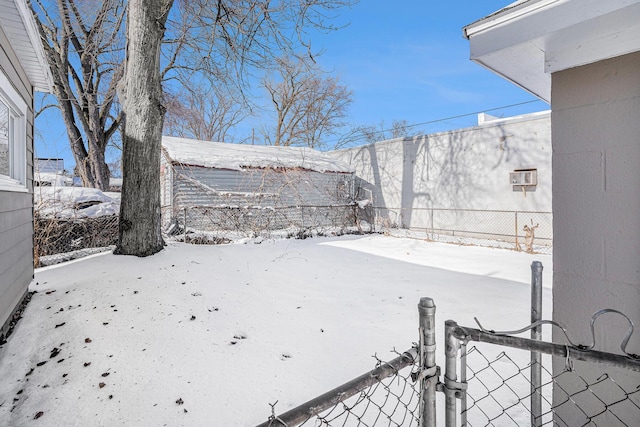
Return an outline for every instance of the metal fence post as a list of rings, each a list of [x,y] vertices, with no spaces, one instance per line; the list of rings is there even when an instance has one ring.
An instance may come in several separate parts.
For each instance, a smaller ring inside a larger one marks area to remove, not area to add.
[[[431,224],[431,231],[430,229],[431,234],[431,238],[433,241],[434,237],[434,211],[432,207],[430,210],[430,217],[431,221],[430,226]]]
[[[454,335],[454,331],[458,326],[456,322],[448,319],[445,323],[445,354],[446,356],[444,382],[445,406],[445,427],[456,427],[457,413],[457,409],[456,394],[458,390],[457,371],[457,354],[459,349],[460,343],[459,339]]]
[[[432,298],[424,297],[420,299],[418,307],[419,315],[420,342],[419,353],[421,372],[421,377],[420,424],[421,427],[436,427],[436,388],[439,377],[439,371],[436,363],[435,318],[436,307]]]
[[[184,222],[183,229],[184,243],[187,243],[187,208],[185,205],[184,210]]]
[[[519,212],[515,211],[515,249],[516,251],[520,251],[519,239],[518,234],[519,230],[518,229],[518,213]]]
[[[467,377],[467,345],[466,341],[459,341],[458,342],[460,346],[460,376],[461,392],[457,396],[460,400],[460,426],[467,427],[467,395],[466,391]]]
[[[540,352],[532,351],[531,354],[531,427],[537,427],[541,425],[542,407],[542,397],[541,393],[542,379],[542,356]],[[542,263],[538,261],[534,261],[531,265],[531,324],[542,320],[542,275],[543,267]],[[542,338],[542,326],[539,325],[531,329],[531,339],[540,341]]]

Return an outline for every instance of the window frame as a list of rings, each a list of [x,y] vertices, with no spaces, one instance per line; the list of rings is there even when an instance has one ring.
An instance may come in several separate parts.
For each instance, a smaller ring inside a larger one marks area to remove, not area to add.
[[[10,134],[9,139],[9,175],[0,174],[0,191],[27,192],[29,191],[27,180],[27,122],[26,120],[28,108],[27,104],[14,87],[11,82],[2,69],[0,69],[0,99],[9,109]]]

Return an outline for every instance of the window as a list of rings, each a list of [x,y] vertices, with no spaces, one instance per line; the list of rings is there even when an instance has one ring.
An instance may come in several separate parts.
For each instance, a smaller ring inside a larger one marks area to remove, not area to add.
[[[11,82],[0,69],[0,190],[9,191],[27,191],[26,172],[27,165],[26,160],[26,119],[27,105],[10,83]]]
[[[13,134],[12,129],[10,129],[9,114],[9,108],[0,98],[0,174],[10,176],[10,159],[9,144]]]

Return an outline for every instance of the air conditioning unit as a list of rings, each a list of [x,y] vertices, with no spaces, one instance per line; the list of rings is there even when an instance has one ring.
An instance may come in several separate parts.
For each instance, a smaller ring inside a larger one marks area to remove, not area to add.
[[[537,169],[521,169],[510,172],[510,182],[513,187],[513,191],[521,191],[523,190],[530,191],[534,190],[537,185]]]

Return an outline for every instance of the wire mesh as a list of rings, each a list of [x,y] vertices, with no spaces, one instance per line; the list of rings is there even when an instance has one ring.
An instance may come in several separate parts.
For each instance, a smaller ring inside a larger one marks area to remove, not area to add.
[[[581,363],[580,371],[568,362],[554,372],[551,367],[552,356],[542,357],[542,383],[532,391],[530,377],[532,363],[524,361],[529,355],[529,351],[517,350],[495,352],[474,346],[461,356],[465,359],[467,371],[467,408],[461,410],[462,419],[466,418],[467,426],[519,426],[523,425],[594,426],[636,426],[640,417],[640,380],[635,384],[628,377],[625,385],[609,373],[602,373],[602,369],[592,364]],[[542,412],[531,420],[530,399],[533,392],[542,396]]]
[[[429,240],[455,243],[470,244],[482,246],[507,248],[532,253],[551,254],[553,243],[552,212],[491,210],[422,208],[395,208],[368,207],[358,212],[360,218],[371,223],[376,231],[395,234],[405,229],[424,233]]]
[[[403,358],[407,361],[399,366],[394,364],[398,369],[393,369],[389,377],[381,377],[377,370],[387,364],[376,356],[376,367],[370,372],[371,378],[370,385],[360,390],[355,386],[351,388],[346,385],[345,391],[330,393],[297,408],[280,417],[275,412],[275,404],[272,409],[273,413],[266,425],[271,426],[296,426],[361,427],[384,426],[404,427],[419,426],[420,388],[420,383],[414,373],[419,369],[417,358],[406,358],[406,352]],[[296,413],[310,414],[299,421],[295,420],[291,422],[287,417],[291,412]],[[319,407],[328,407],[318,413],[314,410]],[[331,405],[323,405],[322,399]],[[353,382],[363,378],[360,377]]]
[[[314,234],[343,234],[348,231],[357,230],[355,219],[355,207],[350,204],[325,206],[276,206],[272,207],[250,206],[191,206],[182,208],[174,214],[174,222],[167,227],[171,233],[187,241],[202,238],[208,238],[214,241],[218,239],[233,239],[239,237],[269,237],[280,234],[286,237],[309,237]]]
[[[172,172],[163,187],[163,199],[166,206],[163,210],[163,224],[170,234],[183,234],[184,241],[189,238],[188,234],[199,235],[198,241],[209,236],[220,238],[253,237],[279,235],[291,236],[307,233],[311,230],[322,233],[356,227],[353,181],[353,175],[349,173],[329,172],[320,172],[299,168],[266,168],[248,167],[241,170],[232,170],[213,168],[196,168],[183,165],[173,165]]]
[[[95,217],[71,218],[42,217],[35,214],[34,219],[34,263],[36,267],[52,263],[51,258],[61,254],[75,253],[89,249],[110,247],[118,242],[118,215],[112,215]],[[66,260],[58,256],[59,260]]]

